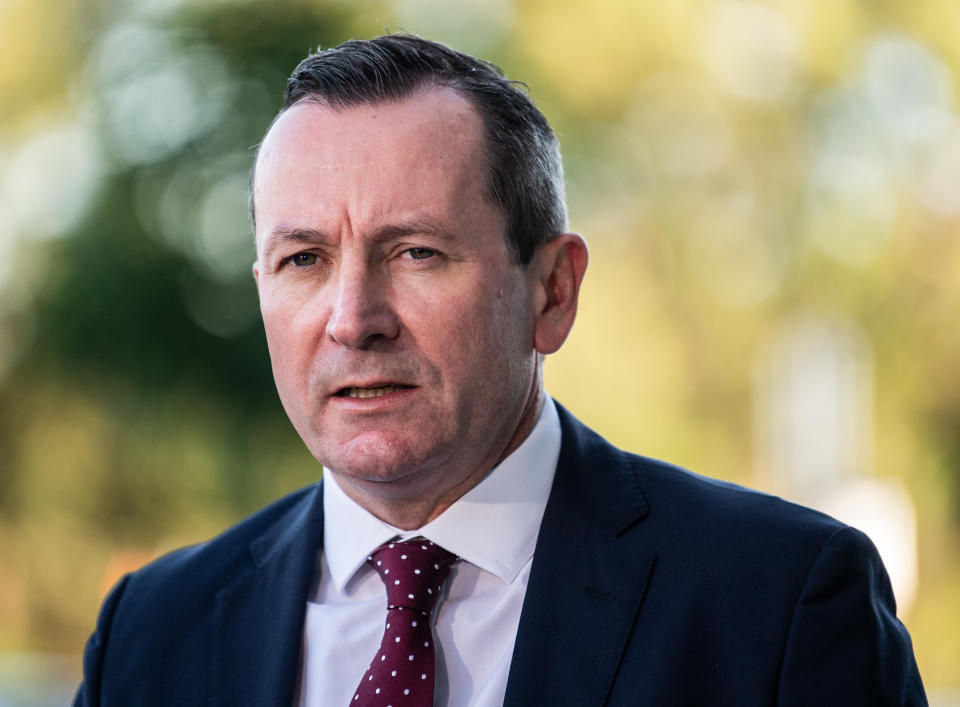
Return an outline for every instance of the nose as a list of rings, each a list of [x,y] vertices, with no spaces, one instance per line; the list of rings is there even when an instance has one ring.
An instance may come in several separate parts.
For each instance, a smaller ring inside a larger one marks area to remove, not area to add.
[[[344,346],[355,349],[368,349],[382,342],[396,339],[400,331],[399,321],[396,315],[389,285],[385,276],[372,271],[368,265],[359,263],[348,267],[342,267],[334,283],[335,290],[332,307],[327,323],[327,334],[335,341]]]

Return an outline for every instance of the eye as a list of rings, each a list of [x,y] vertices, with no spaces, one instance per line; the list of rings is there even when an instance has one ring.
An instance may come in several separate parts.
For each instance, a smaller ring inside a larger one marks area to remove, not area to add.
[[[304,267],[312,265],[316,263],[318,259],[318,257],[315,253],[303,252],[291,256],[290,261],[295,267]]]
[[[430,258],[436,255],[436,251],[425,248],[415,248],[417,247],[408,249],[405,253],[409,254],[409,257],[415,260],[421,260]]]

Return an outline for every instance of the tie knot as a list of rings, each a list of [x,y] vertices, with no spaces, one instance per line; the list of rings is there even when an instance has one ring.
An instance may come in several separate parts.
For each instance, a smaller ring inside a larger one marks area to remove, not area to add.
[[[367,561],[379,574],[386,587],[389,608],[401,607],[418,611],[425,616],[429,616],[452,566],[458,558],[446,550],[420,537],[405,541],[391,542],[381,546],[370,555]]]

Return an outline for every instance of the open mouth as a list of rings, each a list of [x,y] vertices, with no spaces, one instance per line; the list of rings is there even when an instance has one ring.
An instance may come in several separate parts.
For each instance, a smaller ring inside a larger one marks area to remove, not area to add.
[[[390,393],[412,388],[412,386],[402,385],[391,385],[364,388],[362,387],[349,387],[339,390],[335,396],[361,399],[381,397]]]

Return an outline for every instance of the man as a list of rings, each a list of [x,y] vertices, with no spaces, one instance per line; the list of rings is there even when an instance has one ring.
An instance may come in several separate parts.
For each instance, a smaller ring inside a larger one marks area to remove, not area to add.
[[[173,553],[124,578],[107,599],[87,648],[78,705],[426,705],[925,705],[909,637],[897,619],[889,581],[871,543],[860,533],[813,511],[614,449],[544,395],[542,357],[559,349],[573,324],[588,252],[581,236],[567,232],[559,152],[551,129],[523,91],[486,63],[416,37],[396,35],[343,45],[307,58],[289,80],[283,107],[260,147],[251,183],[257,245],[255,273],[277,389],[293,425],[325,470],[324,481],[279,501],[206,544]]]

